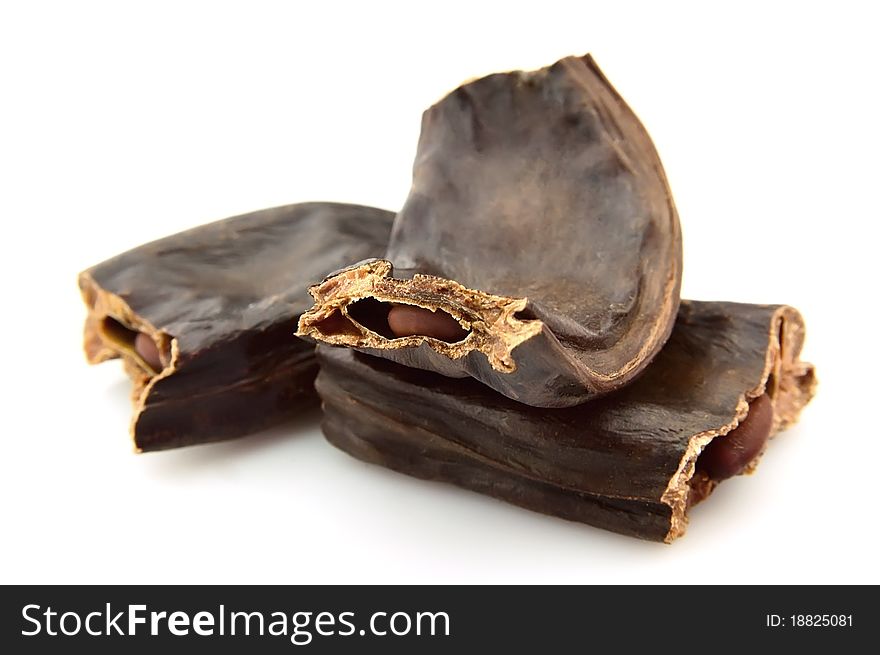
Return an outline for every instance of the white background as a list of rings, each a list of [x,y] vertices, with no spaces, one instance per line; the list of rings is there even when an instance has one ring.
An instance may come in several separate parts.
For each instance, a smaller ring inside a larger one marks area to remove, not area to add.
[[[878,20],[861,8],[873,3],[712,3],[483,3],[404,3],[4,3],[0,13],[0,220],[2,224],[2,477],[0,481],[0,582],[870,582],[877,583],[877,474],[880,458],[876,395],[878,162]],[[755,475],[729,481],[692,513],[689,534],[671,546],[643,542],[531,513],[473,493],[416,480],[359,462],[323,443],[314,413],[299,424],[235,442],[135,457],[128,437],[129,383],[116,361],[91,369],[81,355],[82,306],[75,283],[78,271],[142,242],[229,215],[297,201],[336,199],[397,209],[407,194],[421,111],[467,78],[501,70],[539,67],[588,50],[643,120],[661,153],[679,208],[685,237],[684,297],[792,304],[804,313],[809,331],[805,357],[818,365],[820,391],[799,425],[775,440]]]

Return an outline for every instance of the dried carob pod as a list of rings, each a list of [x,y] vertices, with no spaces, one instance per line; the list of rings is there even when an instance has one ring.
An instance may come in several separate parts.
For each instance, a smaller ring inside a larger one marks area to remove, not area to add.
[[[133,249],[80,273],[79,283],[88,311],[85,328],[85,350],[90,364],[121,357],[134,385],[131,431],[137,451],[157,450],[242,436],[293,417],[305,407],[316,403],[313,381],[317,371],[313,344],[293,337],[299,315],[311,304],[306,287],[348,262],[381,254],[386,246],[394,214],[374,208],[332,203],[305,203],[261,211],[214,222]]]
[[[646,130],[589,57],[569,57],[538,71],[497,74],[463,85],[424,113],[411,193],[396,219],[386,258],[349,267],[310,289],[316,303],[300,320],[298,333],[328,344],[347,346],[403,364],[455,377],[471,376],[512,399],[538,407],[570,406],[626,385],[649,363],[668,337],[678,308],[682,262],[678,217],[660,161]]]
[[[770,437],[792,424],[815,392],[814,367],[798,360],[805,334],[801,316],[791,307],[715,302],[683,301],[671,339],[641,376],[627,387],[580,406],[568,408],[537,408],[514,402],[472,380],[454,380],[345,349],[318,347],[321,370],[316,383],[324,405],[323,431],[330,442],[358,458],[422,478],[449,482],[538,511],[644,539],[669,542],[685,533],[688,507],[708,496],[722,479],[753,470]]]

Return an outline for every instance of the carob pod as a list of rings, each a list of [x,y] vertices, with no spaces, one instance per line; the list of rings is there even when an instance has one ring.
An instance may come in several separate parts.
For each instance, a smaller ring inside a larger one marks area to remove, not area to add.
[[[79,283],[88,311],[85,328],[85,350],[90,364],[121,357],[134,385],[131,431],[137,451],[150,451],[238,437],[289,419],[305,407],[318,402],[312,384],[317,371],[313,344],[293,337],[299,315],[311,304],[306,288],[340,266],[381,253],[386,246],[394,214],[374,208],[332,203],[308,203],[270,209],[214,222],[133,249],[80,273]]]
[[[663,168],[646,130],[589,57],[569,57],[538,71],[497,74],[463,85],[424,113],[411,193],[396,219],[386,258],[350,267],[311,289],[316,305],[302,316],[298,333],[329,344],[347,346],[403,364],[455,377],[471,376],[511,398],[536,407],[570,406],[628,384],[651,360],[667,339],[677,312],[682,265],[679,221]]]
[[[683,301],[670,340],[641,377],[623,389],[574,408],[535,408],[511,401],[472,380],[454,380],[345,349],[319,347],[320,372],[316,383],[324,408],[323,430],[329,442],[358,458],[422,478],[449,482],[538,511],[644,539],[669,542],[685,533],[688,507],[705,498],[724,477],[753,470],[768,438],[793,423],[815,390],[813,366],[798,360],[805,332],[801,316],[791,307],[715,302]]]

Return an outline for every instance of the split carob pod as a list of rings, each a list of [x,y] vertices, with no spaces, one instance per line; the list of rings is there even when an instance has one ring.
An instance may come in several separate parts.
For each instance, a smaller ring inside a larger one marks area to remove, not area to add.
[[[293,337],[299,315],[311,304],[306,287],[351,261],[376,256],[386,248],[394,213],[362,206],[331,203],[307,203],[264,210],[207,224],[136,248],[80,273],[79,283],[88,311],[85,327],[85,348],[88,361],[93,364],[120,357],[134,384],[132,395],[134,410],[131,429],[137,451],[150,451],[239,437],[287,420],[318,401],[312,385],[317,371],[313,344]]]
[[[668,337],[678,308],[682,263],[679,221],[662,166],[646,130],[589,57],[568,57],[543,70],[492,75],[462,86],[425,112],[410,195],[396,219],[386,258],[349,267],[311,289],[316,305],[301,317],[298,334],[452,377],[474,377],[506,396],[529,405],[547,407],[569,406],[626,385],[649,363]]]
[[[643,374],[627,387],[574,408],[536,408],[514,402],[471,380],[454,380],[345,349],[318,347],[321,370],[316,383],[324,408],[323,432],[331,443],[355,457],[422,478],[450,482],[537,511],[645,539],[670,542],[685,533],[688,507],[708,496],[722,479],[753,470],[770,437],[791,425],[815,392],[814,367],[799,360],[805,330],[800,314],[790,307],[716,302],[683,301],[670,340]]]

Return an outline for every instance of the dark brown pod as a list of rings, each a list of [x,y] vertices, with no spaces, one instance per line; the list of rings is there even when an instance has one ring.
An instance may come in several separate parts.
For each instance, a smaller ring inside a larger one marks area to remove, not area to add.
[[[537,511],[646,539],[668,542],[684,534],[688,507],[706,497],[720,481],[699,464],[701,452],[737,450],[740,445],[724,443],[750,424],[750,411],[756,411],[759,425],[769,418],[768,437],[793,424],[815,390],[814,367],[799,360],[805,330],[800,315],[791,307],[683,301],[672,336],[649,368],[629,386],[586,404],[569,408],[536,408],[514,402],[472,380],[456,380],[338,348],[318,347],[321,370],[316,383],[324,408],[323,430],[330,443],[359,458],[421,478],[450,482]],[[764,446],[763,440],[738,472],[751,472]],[[760,435],[760,426],[753,423],[752,432]]]
[[[317,371],[313,344],[293,337],[299,315],[311,304],[305,288],[342,265],[382,253],[387,243],[394,214],[379,209],[334,203],[310,203],[270,209],[214,222],[136,248],[80,273],[79,284],[88,309],[85,330],[85,349],[90,364],[121,357],[134,383],[132,433],[137,451],[150,451],[239,437],[287,420],[317,401],[312,384]]]
[[[663,168],[646,130],[589,57],[570,57],[539,71],[496,74],[462,86],[424,113],[411,193],[396,220],[386,258],[350,268],[311,289],[316,304],[300,320],[299,333],[329,344],[348,346],[404,364],[454,377],[472,376],[508,397],[533,406],[570,406],[625,385],[649,363],[669,335],[678,305],[682,264],[679,222]],[[386,318],[394,303],[444,311],[460,324],[458,341],[431,333],[409,334],[391,329]]]

